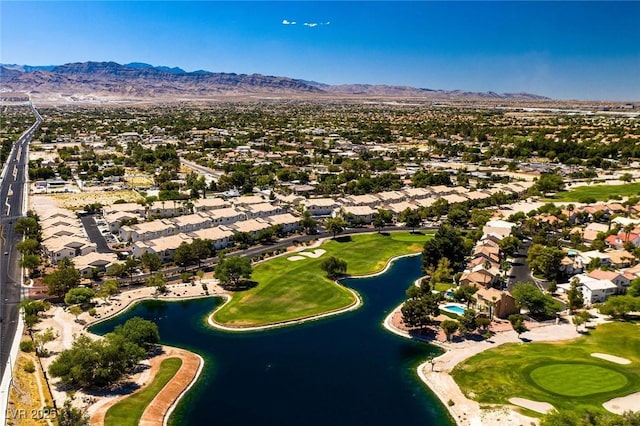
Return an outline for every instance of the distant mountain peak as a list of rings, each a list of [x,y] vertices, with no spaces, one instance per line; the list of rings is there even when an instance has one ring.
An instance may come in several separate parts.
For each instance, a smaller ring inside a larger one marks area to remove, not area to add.
[[[0,88],[21,91],[56,94],[67,96],[72,95],[131,99],[164,97],[173,98],[213,98],[220,95],[249,95],[261,93],[282,94],[318,94],[344,96],[414,97],[433,100],[460,99],[546,100],[550,98],[526,93],[500,94],[493,92],[480,93],[461,90],[438,90],[396,85],[348,84],[334,85],[286,77],[255,74],[220,73],[202,70],[188,72],[178,67],[156,66],[141,62],[132,62],[124,65],[111,61],[104,62],[88,61],[54,66],[0,65]]]

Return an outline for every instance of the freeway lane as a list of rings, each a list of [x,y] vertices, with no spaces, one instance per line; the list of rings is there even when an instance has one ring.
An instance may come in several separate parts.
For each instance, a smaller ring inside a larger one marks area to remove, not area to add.
[[[20,257],[16,245],[21,239],[21,235],[16,234],[14,228],[16,220],[26,213],[26,191],[28,160],[28,146],[36,129],[42,123],[42,118],[32,105],[32,110],[36,119],[35,123],[22,135],[14,145],[3,171],[0,182],[0,326],[0,377],[3,377],[19,320],[19,304],[21,296],[21,273],[19,265]]]

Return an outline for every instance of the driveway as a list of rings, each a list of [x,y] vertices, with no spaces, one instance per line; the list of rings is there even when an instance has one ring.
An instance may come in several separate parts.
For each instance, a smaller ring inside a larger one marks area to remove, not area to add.
[[[85,215],[80,218],[90,240],[97,245],[97,253],[112,253],[113,251],[108,245],[104,237],[98,228],[94,218],[92,215]]]

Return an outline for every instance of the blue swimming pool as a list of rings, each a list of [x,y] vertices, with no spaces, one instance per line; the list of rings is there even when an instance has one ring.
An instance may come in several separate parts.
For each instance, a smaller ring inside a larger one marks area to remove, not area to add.
[[[464,306],[456,304],[452,304],[450,303],[440,307],[440,309],[448,312],[456,314],[461,316],[464,315],[465,311],[466,310]]]

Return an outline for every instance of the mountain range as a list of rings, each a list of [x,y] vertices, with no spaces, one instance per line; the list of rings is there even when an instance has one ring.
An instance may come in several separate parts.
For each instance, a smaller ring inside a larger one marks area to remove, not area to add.
[[[415,97],[435,99],[471,99],[546,100],[550,98],[527,93],[505,93],[436,90],[404,86],[356,84],[332,85],[293,78],[255,74],[218,73],[201,70],[189,72],[177,67],[154,66],[144,63],[136,62],[122,65],[114,62],[85,62],[46,66],[37,66],[0,64],[0,89],[27,92],[38,95],[88,96],[118,98],[211,98],[223,95],[283,94],[330,96],[382,96]]]

